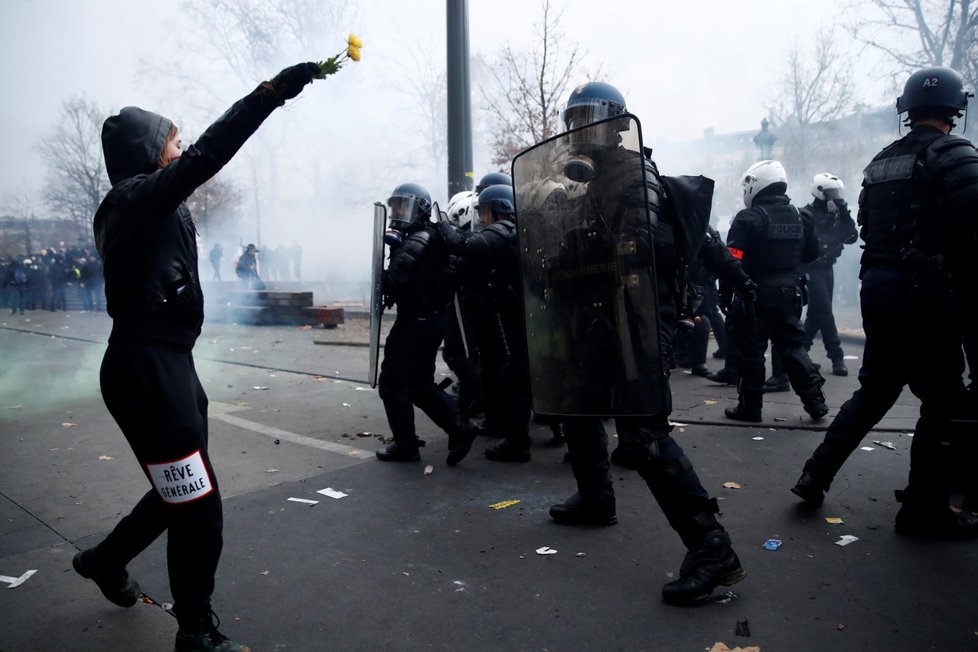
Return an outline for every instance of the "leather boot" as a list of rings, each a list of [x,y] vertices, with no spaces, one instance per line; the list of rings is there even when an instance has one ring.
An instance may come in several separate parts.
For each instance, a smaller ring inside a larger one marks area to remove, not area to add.
[[[725,416],[731,419],[742,421],[758,423],[762,421],[762,409],[763,401],[762,394],[756,394],[753,392],[741,392],[737,406],[733,408],[729,408],[725,409]]]
[[[705,378],[713,382],[729,385],[737,385],[740,381],[740,373],[728,367],[724,367],[724,368],[715,373],[708,374]]]
[[[377,450],[375,454],[378,459],[382,461],[409,462],[415,462],[420,460],[419,447],[425,444],[420,440],[416,440],[415,445],[400,444],[396,441],[383,448]]]
[[[689,549],[680,568],[679,578],[663,586],[662,593],[664,601],[669,604],[679,606],[693,606],[702,604],[708,600],[714,588],[720,585],[730,586],[744,578],[746,574],[739,559],[733,549],[728,535],[723,529],[716,529],[705,534],[699,544]]]
[[[447,466],[453,466],[457,464],[466,456],[479,433],[479,429],[467,419],[459,414],[454,417],[448,430],[449,436],[449,452],[446,459]]]
[[[818,507],[822,504],[826,493],[829,488],[832,479],[822,467],[816,463],[813,458],[809,458],[805,463],[801,477],[791,489],[792,493],[802,498],[807,505],[813,508]]]
[[[968,512],[956,512],[948,505],[934,502],[928,503],[913,499],[907,491],[896,491],[897,501],[902,504],[895,521],[895,529],[898,533],[943,539],[966,539],[978,536],[978,517]]]
[[[843,377],[848,375],[848,370],[844,360],[840,358],[840,359],[832,361],[832,373],[837,376],[841,376]]]
[[[485,454],[486,458],[493,461],[514,462],[529,462],[531,458],[531,453],[529,449],[519,447],[505,439],[486,449]]]
[[[790,385],[788,376],[786,374],[782,375],[773,375],[766,380],[763,389],[764,393],[785,392],[790,391]]]
[[[185,619],[178,615],[179,628],[176,636],[174,648],[174,652],[250,652],[250,647],[232,641],[219,631],[220,621],[211,610],[205,615],[198,618]]]
[[[549,511],[550,516],[556,523],[570,525],[609,526],[617,523],[614,494],[586,498],[579,493],[575,493],[563,503],[552,506]]]

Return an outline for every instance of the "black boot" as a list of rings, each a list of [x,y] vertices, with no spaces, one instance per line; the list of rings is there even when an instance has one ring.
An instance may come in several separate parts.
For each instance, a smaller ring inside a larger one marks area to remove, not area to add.
[[[809,415],[813,421],[818,421],[825,417],[828,414],[829,410],[824,400],[815,400],[804,405],[804,409]]]
[[[743,391],[739,396],[738,406],[731,408],[726,408],[724,413],[726,417],[731,419],[756,423],[762,421],[762,415],[763,395],[759,393]]]
[[[552,506],[549,511],[550,516],[556,523],[571,525],[609,526],[617,523],[614,494],[604,495],[592,498],[585,498],[579,493],[575,493],[563,503]]]
[[[947,505],[936,502],[927,503],[911,499],[908,492],[896,491],[897,501],[903,503],[895,519],[895,529],[898,533],[943,539],[968,539],[978,535],[978,517],[968,512],[956,512]]]
[[[818,507],[822,504],[826,493],[830,487],[831,479],[813,458],[809,458],[804,465],[801,477],[791,489],[792,493],[803,499],[807,505],[813,508]]]
[[[708,600],[714,588],[720,585],[729,586],[743,579],[746,574],[731,544],[728,534],[722,528],[708,532],[698,545],[688,551],[681,566],[679,578],[663,586],[662,593],[664,601],[669,604],[679,606],[693,606],[701,604]]]
[[[127,608],[133,606],[141,596],[141,589],[139,584],[130,578],[125,568],[121,567],[110,568],[98,561],[95,548],[90,548],[76,554],[72,560],[72,564],[76,572],[84,578],[93,580],[107,599],[118,606]]]
[[[447,466],[453,466],[459,463],[466,456],[479,433],[479,428],[461,415],[456,415],[453,419],[448,431],[449,435],[449,452],[446,459]]]
[[[377,450],[376,455],[379,460],[384,461],[407,462],[415,462],[420,460],[419,447],[425,445],[422,440],[416,439],[414,444],[400,444],[396,441],[383,448]]]
[[[209,611],[206,615],[196,618],[185,619],[178,615],[179,626],[175,641],[174,652],[250,652],[250,647],[231,641],[217,629],[221,623],[213,611]]]
[[[486,458],[493,461],[514,462],[529,462],[531,458],[530,450],[513,444],[508,440],[505,439],[486,449],[485,454]]]
[[[782,375],[773,375],[766,380],[764,384],[763,390],[765,393],[786,392],[790,390],[790,385],[788,376],[786,374]]]
[[[848,375],[848,370],[844,360],[840,358],[832,361],[832,373],[837,376],[841,376],[843,377]]]
[[[705,378],[713,382],[729,385],[737,385],[740,381],[740,373],[728,367],[726,367],[715,373],[708,374]]]

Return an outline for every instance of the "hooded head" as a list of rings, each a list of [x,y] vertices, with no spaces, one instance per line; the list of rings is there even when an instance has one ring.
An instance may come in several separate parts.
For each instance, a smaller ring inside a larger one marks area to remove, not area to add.
[[[124,107],[118,114],[108,117],[103,124],[101,136],[105,162],[110,182],[114,185],[125,179],[141,174],[149,174],[158,169],[161,156],[173,123],[160,115],[135,107]]]

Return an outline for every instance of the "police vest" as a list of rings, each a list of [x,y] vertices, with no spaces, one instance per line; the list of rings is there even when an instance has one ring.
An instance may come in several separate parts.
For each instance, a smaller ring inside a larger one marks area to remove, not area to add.
[[[937,226],[941,201],[939,188],[933,177],[934,170],[928,170],[924,153],[931,144],[944,136],[934,129],[921,132],[913,132],[884,149],[865,169],[858,219],[861,230],[860,234],[865,243],[863,262],[891,259],[897,261],[911,248],[922,250],[933,248],[925,243],[931,239],[926,232]]]
[[[758,237],[756,242],[751,242],[751,249],[746,255],[744,261],[745,271],[761,285],[765,276],[781,275],[798,272],[801,261],[804,241],[804,231],[802,219],[797,208],[788,203],[763,205],[756,204],[748,210],[754,213],[759,220],[761,228],[756,231]]]

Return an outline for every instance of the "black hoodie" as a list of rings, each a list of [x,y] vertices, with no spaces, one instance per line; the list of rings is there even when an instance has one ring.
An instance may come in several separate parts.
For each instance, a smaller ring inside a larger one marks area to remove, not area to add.
[[[107,171],[113,186],[102,202],[94,218],[95,241],[104,265],[107,311],[114,321],[109,341],[130,340],[157,341],[191,349],[200,333],[203,316],[203,297],[199,283],[195,225],[184,201],[201,185],[215,175],[279,104],[260,88],[232,105],[181,157],[161,169],[157,166],[172,123],[164,117],[136,107],[127,107],[105,121],[102,131],[102,142]]]

